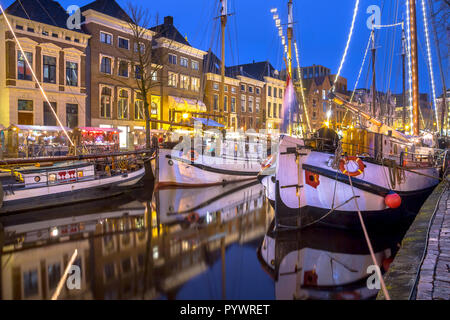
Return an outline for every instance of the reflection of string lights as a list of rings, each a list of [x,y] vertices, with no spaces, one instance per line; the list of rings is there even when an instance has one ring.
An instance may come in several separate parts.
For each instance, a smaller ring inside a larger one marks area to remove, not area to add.
[[[436,102],[435,86],[434,79],[433,67],[431,53],[429,36],[428,27],[428,20],[427,13],[424,0],[421,1],[422,5],[423,15],[424,21],[424,25],[426,40],[427,49],[428,63],[429,71],[431,80],[432,92],[432,97],[436,120],[437,127],[437,131],[439,131],[439,125],[437,109]]]
[[[311,125],[310,127],[309,117],[308,113],[306,109],[306,102],[304,94],[304,90],[303,86],[301,70],[299,59],[298,47],[296,42],[294,42],[295,54],[296,55],[297,69],[298,76],[300,83],[300,85],[302,100],[304,108],[305,116],[306,118],[309,131],[311,131]]]
[[[44,90],[43,89],[35,73],[21,45],[17,38],[17,37],[10,23],[2,6],[0,4],[0,9],[11,32],[19,48],[26,63],[32,74],[35,81],[39,87],[40,90],[49,106],[57,121],[60,126],[70,142],[73,147],[75,145],[74,144],[68,134],[60,120],[57,115]]]
[[[411,44],[410,23],[410,16],[409,1],[411,0],[405,0],[406,2],[406,15],[407,33],[406,31],[407,36],[407,40],[408,70],[409,75],[408,80],[409,94],[409,98],[408,103],[409,101],[410,117],[410,134],[412,134],[413,130],[414,123],[413,122],[413,113],[412,100],[413,102],[412,93],[412,76],[411,55]]]

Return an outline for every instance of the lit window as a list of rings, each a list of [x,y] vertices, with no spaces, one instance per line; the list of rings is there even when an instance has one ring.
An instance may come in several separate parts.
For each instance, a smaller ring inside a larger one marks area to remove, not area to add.
[[[118,111],[118,119],[128,119],[128,91],[123,89],[119,91]]]
[[[215,90],[219,90],[219,84],[215,82],[213,84],[213,89]]]
[[[236,112],[236,99],[235,97],[231,97],[231,103],[230,108],[231,106],[231,112]]]
[[[192,69],[195,70],[199,70],[199,62],[197,61],[192,60]]]
[[[134,114],[136,120],[143,120],[144,118],[144,101],[143,97],[141,93],[136,93],[135,106]]]
[[[178,74],[172,72],[168,72],[168,86],[173,87],[177,87],[178,78]]]
[[[18,54],[18,59],[17,63],[18,69],[18,79],[21,80],[27,80],[31,81],[32,79],[32,74],[30,69],[29,68],[21,51],[19,51]],[[26,57],[27,59],[31,66],[33,62],[33,54],[29,52],[25,52]]]
[[[101,93],[100,113],[100,117],[105,118],[111,118],[111,107],[112,91],[111,89],[107,87],[103,87]]]
[[[191,80],[191,90],[197,92],[199,92],[200,86],[200,79],[195,77],[192,77]]]
[[[189,76],[184,75],[180,75],[180,87],[181,89],[185,89],[188,90],[189,88]]]

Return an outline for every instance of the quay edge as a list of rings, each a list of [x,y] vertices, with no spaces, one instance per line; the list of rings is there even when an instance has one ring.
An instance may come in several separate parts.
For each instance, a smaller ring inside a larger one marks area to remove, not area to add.
[[[428,231],[432,223],[436,211],[439,210],[439,204],[441,197],[448,189],[449,178],[449,174],[435,189],[425,202],[402,240],[401,247],[396,256],[387,273],[384,274],[384,278],[391,300],[415,300],[415,294],[418,277],[421,267],[423,258],[426,253],[428,241]],[[377,296],[377,300],[386,300],[381,289]]]

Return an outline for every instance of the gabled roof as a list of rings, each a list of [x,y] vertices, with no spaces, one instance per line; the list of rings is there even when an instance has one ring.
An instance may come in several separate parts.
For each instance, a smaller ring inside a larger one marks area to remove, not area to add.
[[[16,1],[7,8],[5,12],[10,15],[26,19],[30,19],[37,22],[62,28],[67,29],[67,20],[69,16],[65,9],[57,2],[52,0],[19,0],[21,1]],[[73,31],[82,32],[81,30],[73,29]]]
[[[132,22],[132,20],[129,16],[120,6],[115,0],[97,0],[85,6],[80,9],[82,13],[83,12],[91,9],[92,10],[99,12],[117,19],[122,20],[126,22]]]
[[[156,33],[154,37],[156,39],[162,37],[169,39],[188,46],[192,46],[189,43],[182,35],[174,25],[173,22],[173,17],[167,15],[164,19],[164,23],[151,28],[150,29],[150,30],[155,32]]]
[[[275,74],[276,70],[269,61],[264,61],[260,62],[256,62],[228,67],[227,69],[229,73],[235,76],[240,75],[259,80],[264,82],[264,77],[270,77],[280,79],[279,75]]]
[[[207,54],[204,56],[203,61],[203,69],[205,73],[211,73],[220,74],[221,60],[209,49]]]

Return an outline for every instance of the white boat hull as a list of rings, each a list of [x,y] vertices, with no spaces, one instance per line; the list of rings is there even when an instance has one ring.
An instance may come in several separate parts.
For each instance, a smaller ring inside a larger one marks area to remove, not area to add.
[[[358,209],[368,217],[374,217],[378,224],[390,219],[384,220],[386,215],[396,218],[396,214],[410,208],[414,208],[421,205],[422,199],[439,183],[439,168],[433,167],[414,168],[414,172],[402,171],[402,179],[391,184],[388,167],[366,161],[363,161],[365,168],[361,174],[351,178],[353,187],[350,183],[348,175],[342,173],[339,168],[335,169],[331,166],[334,154],[312,151],[302,148],[304,141],[290,137],[283,137],[280,144],[280,153],[277,159],[277,168],[275,178],[267,176],[261,179],[267,196],[271,202],[284,217],[296,217],[294,224],[299,225],[298,215],[303,215],[301,224],[310,223],[333,211],[325,221],[335,224],[347,226],[351,225],[359,226],[359,221],[356,213]],[[385,197],[391,190],[402,197],[402,207],[395,209],[389,208],[385,202]],[[299,165],[296,161],[295,154],[286,151],[300,148],[302,154],[299,158]]]
[[[256,178],[260,170],[260,161],[255,159],[231,158],[219,158],[202,155],[198,155],[198,158],[193,161],[182,155],[171,150],[161,149],[157,158],[152,161],[152,169],[158,180],[158,188],[172,186],[182,187],[205,186],[254,179]],[[158,160],[158,174],[156,174],[155,165]]]

